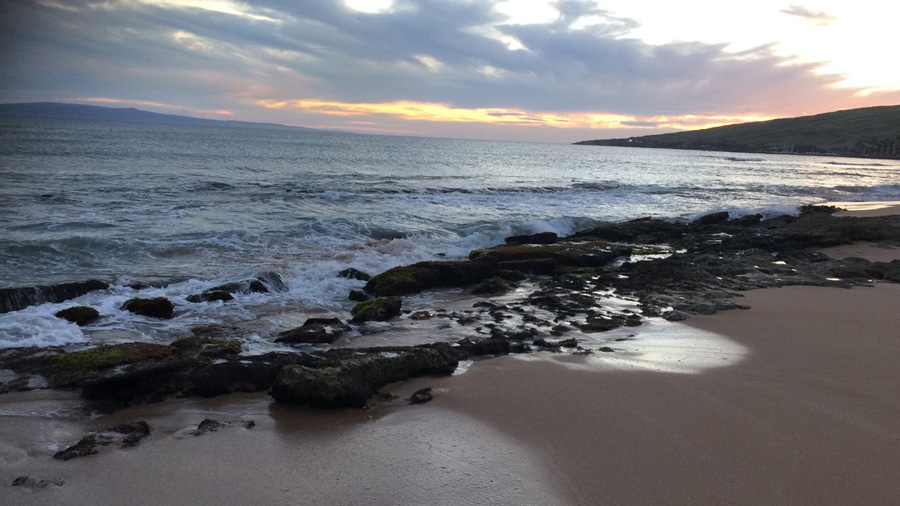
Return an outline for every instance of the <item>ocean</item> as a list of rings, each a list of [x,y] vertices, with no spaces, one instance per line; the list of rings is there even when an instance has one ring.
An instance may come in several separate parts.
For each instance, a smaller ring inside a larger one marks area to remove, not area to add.
[[[795,212],[798,205],[834,201],[900,200],[900,162],[828,157],[665,150],[367,135],[316,131],[183,126],[30,118],[0,118],[0,289],[103,278],[112,288],[56,304],[45,304],[0,315],[0,347],[92,344],[125,340],[170,341],[192,326],[213,323],[245,325],[256,341],[250,348],[267,350],[273,334],[312,315],[344,314],[352,305],[346,294],[363,283],[336,275],[350,266],[373,275],[394,266],[438,258],[462,258],[471,250],[498,244],[511,235],[551,231],[563,235],[602,223],[648,216],[682,220],[725,209],[735,216],[758,212],[768,216]],[[251,278],[262,273],[277,273],[285,282],[284,292],[240,294],[231,302],[188,303],[186,297],[223,283]],[[119,309],[125,299],[166,295],[178,305],[174,320],[151,321]],[[93,305],[104,317],[84,329],[52,316],[57,310],[76,305]]]

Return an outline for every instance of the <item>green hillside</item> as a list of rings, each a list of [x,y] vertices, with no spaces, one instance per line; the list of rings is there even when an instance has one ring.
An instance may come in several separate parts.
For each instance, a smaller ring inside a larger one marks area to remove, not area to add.
[[[575,144],[594,145],[727,151],[759,153],[775,153],[788,152],[804,154],[823,153],[847,156],[884,158],[900,158],[900,105],[854,109],[809,116],[732,125],[700,130],[617,139],[581,141]]]

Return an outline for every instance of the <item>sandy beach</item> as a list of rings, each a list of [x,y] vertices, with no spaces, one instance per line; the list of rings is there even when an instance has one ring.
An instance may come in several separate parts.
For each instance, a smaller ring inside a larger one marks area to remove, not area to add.
[[[389,386],[386,391],[400,397],[369,410],[323,411],[275,404],[266,394],[241,394],[206,400],[178,399],[91,419],[80,413],[81,402],[73,393],[45,391],[7,394],[0,407],[4,428],[0,454],[0,503],[7,504],[429,504],[491,504],[634,505],[673,504],[896,505],[900,490],[895,478],[900,460],[900,338],[900,285],[878,283],[854,288],[792,287],[748,291],[740,302],[752,308],[690,318],[685,324],[661,323],[680,336],[674,346],[661,347],[652,335],[614,343],[615,352],[581,356],[545,353],[480,360],[453,377],[419,379]],[[147,420],[153,433],[137,447],[61,462],[51,458],[57,447],[74,442],[85,432],[137,420]],[[854,244],[832,254],[850,256],[878,253],[882,261],[900,258],[899,249]],[[404,399],[423,386],[435,389],[433,402],[409,406]],[[197,435],[191,433],[205,417],[226,423],[218,431]],[[46,481],[43,486],[8,486],[18,475]]]

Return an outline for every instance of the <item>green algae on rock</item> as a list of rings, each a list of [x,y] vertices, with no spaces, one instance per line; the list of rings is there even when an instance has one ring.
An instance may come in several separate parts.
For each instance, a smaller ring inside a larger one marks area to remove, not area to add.
[[[79,326],[85,326],[97,320],[100,316],[98,311],[94,308],[87,306],[76,306],[58,311],[55,315],[57,317],[62,318]]]
[[[351,311],[352,316],[351,323],[357,324],[369,321],[387,321],[400,314],[402,305],[402,298],[393,296],[383,296],[357,304]]]

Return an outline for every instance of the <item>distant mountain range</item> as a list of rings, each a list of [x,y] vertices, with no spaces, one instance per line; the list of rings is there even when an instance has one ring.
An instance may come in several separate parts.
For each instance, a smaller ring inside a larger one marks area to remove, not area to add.
[[[317,129],[284,125],[280,124],[208,119],[177,115],[156,113],[132,108],[116,108],[76,104],[49,102],[30,103],[0,104],[0,116],[39,117],[63,119],[72,119],[110,121],[197,126],[209,126],[269,129],[302,130],[313,131]]]
[[[580,141],[574,144],[591,145],[704,150],[759,153],[826,154],[844,156],[899,159],[900,155],[900,105],[853,109],[802,117],[780,119],[731,125],[699,130],[616,139]]]

